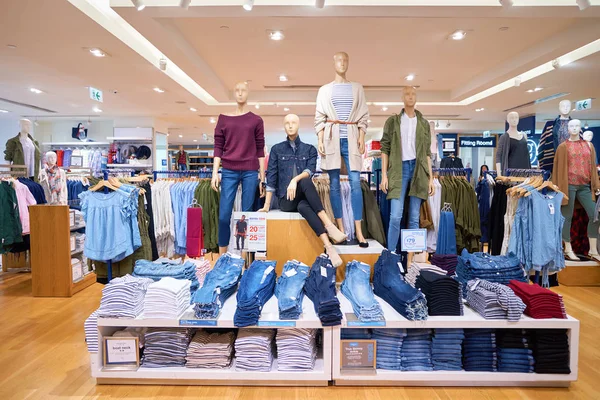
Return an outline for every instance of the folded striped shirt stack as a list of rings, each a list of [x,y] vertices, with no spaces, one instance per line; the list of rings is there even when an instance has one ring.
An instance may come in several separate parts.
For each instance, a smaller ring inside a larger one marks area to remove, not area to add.
[[[305,371],[314,369],[317,353],[316,337],[317,333],[317,329],[278,329],[276,338],[278,361],[278,371]]]
[[[507,286],[501,284],[480,279],[469,280],[467,287],[467,304],[473,309],[486,319],[507,319],[510,321],[518,321],[521,317],[525,309],[525,305],[521,299]]]
[[[275,330],[269,329],[256,329],[252,328],[246,329],[243,328],[238,330],[238,336],[235,342],[236,364],[235,362],[236,370],[271,372],[273,358],[273,340],[275,336]]]
[[[208,332],[204,330],[198,330],[193,337],[187,350],[186,361],[186,367],[193,368],[220,368],[218,369],[228,368],[231,366],[234,347],[235,334],[233,331],[219,332]]]
[[[129,275],[116,278],[112,280],[103,288],[101,302],[98,312],[98,317],[131,318],[135,318],[142,313],[145,295],[149,285],[153,283],[153,279],[136,277]]]
[[[87,318],[84,324],[84,329],[86,337],[86,341],[88,352],[94,353],[98,352],[98,331],[97,326],[98,310],[96,310]]]

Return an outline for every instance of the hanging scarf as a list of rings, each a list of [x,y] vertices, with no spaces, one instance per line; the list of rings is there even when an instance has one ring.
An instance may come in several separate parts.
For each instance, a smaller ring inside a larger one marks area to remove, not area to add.
[[[63,186],[62,177],[60,172],[60,168],[56,165],[50,167],[46,167],[45,171],[48,177],[48,182],[51,194],[53,199],[58,199],[58,196]]]

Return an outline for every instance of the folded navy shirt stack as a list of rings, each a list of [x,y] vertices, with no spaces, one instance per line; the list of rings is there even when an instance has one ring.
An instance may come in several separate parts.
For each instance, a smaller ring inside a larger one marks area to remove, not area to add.
[[[464,329],[465,337],[463,344],[463,364],[464,370],[468,371],[497,372],[497,361],[496,338],[494,329]]]
[[[434,272],[423,270],[416,280],[415,287],[421,290],[427,300],[428,311],[430,316],[458,316],[463,315],[462,297],[459,283],[451,277],[440,275]]]
[[[531,340],[530,336],[526,330],[518,329],[500,329],[496,331],[497,340],[498,362],[498,372],[505,372],[533,373],[535,364],[533,355],[533,351],[531,347]]]
[[[570,364],[569,341],[566,329],[538,329],[533,332],[533,337],[535,365],[535,373],[561,374],[571,374]]]

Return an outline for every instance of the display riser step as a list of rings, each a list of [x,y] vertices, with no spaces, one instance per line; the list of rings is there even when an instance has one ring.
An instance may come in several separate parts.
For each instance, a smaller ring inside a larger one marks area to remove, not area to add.
[[[578,262],[576,261],[566,261],[566,267],[558,273],[558,281],[560,285],[569,286],[600,286],[600,263],[589,261]]]

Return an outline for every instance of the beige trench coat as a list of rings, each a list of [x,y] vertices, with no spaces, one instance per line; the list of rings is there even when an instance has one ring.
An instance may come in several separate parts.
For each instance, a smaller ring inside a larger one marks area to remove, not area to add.
[[[341,167],[339,124],[328,123],[327,120],[332,121],[338,119],[336,112],[331,99],[332,95],[333,82],[321,87],[318,92],[316,104],[315,129],[317,134],[324,129],[324,138],[325,156],[321,156],[321,169],[324,170],[340,169]],[[361,84],[352,82],[353,98],[353,109],[347,122],[357,122],[357,124],[347,125],[348,129],[348,146],[350,166],[350,170],[355,171],[362,171],[362,156],[358,149],[359,128],[366,132],[368,126],[369,112],[365,97],[364,90]]]

